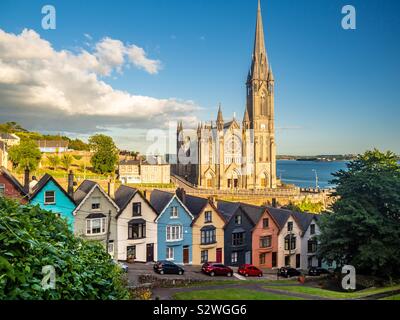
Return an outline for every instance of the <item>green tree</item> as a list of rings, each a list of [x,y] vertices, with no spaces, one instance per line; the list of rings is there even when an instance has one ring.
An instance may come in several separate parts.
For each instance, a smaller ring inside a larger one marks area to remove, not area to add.
[[[290,210],[301,212],[317,213],[321,213],[323,211],[324,207],[323,203],[319,202],[315,203],[311,201],[308,197],[305,197],[301,202],[295,203],[291,203],[286,207]]]
[[[56,170],[58,165],[60,164],[60,158],[56,155],[48,155],[47,158],[48,162],[50,166],[53,170]]]
[[[118,150],[112,138],[108,136],[101,134],[97,134],[89,138],[89,143],[91,151],[95,153],[93,155],[91,158],[91,162],[94,172],[103,174],[106,173],[113,173],[118,160]]]
[[[69,148],[74,150],[81,151],[89,151],[90,149],[89,144],[86,143],[79,139],[74,139],[76,140],[71,140],[69,143]]]
[[[358,156],[356,160],[351,161],[347,166],[347,170],[341,170],[334,174],[335,178],[332,183],[337,184],[337,193],[338,199],[333,206],[333,213],[322,216],[320,226],[321,230],[319,252],[320,256],[328,260],[335,260],[339,265],[348,264],[355,266],[359,273],[387,276],[400,276],[400,256],[398,252],[400,245],[400,167],[396,160],[396,155],[390,152],[382,153],[375,149]]]
[[[28,169],[32,171],[38,167],[42,155],[37,144],[31,140],[22,140],[19,145],[13,146],[9,149],[9,158],[13,164],[13,166],[21,170]]]
[[[61,160],[60,161],[63,167],[67,172],[71,166],[73,162],[73,157],[69,154],[64,154],[61,158]]]
[[[0,132],[10,133],[21,132],[26,132],[27,130],[17,123],[13,121],[12,122],[8,122],[1,124],[0,125]]]
[[[121,270],[113,261],[100,242],[88,241],[75,236],[69,229],[66,221],[53,213],[44,210],[37,206],[22,206],[13,201],[0,197],[0,300],[94,300],[125,299],[129,298]],[[55,288],[44,290],[40,284],[43,278],[42,267],[47,265],[54,266],[56,277]]]

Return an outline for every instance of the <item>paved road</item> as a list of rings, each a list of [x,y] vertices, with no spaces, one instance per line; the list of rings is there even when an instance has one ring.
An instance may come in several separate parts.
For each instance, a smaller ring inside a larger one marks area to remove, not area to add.
[[[239,282],[246,281],[246,278],[241,276],[236,272],[238,268],[232,268],[235,272],[233,277],[221,276],[211,277],[202,273],[200,266],[184,266],[185,272],[183,276],[175,275],[159,275],[153,271],[153,263],[135,263],[131,264],[128,264],[128,277],[129,285],[132,286],[138,285],[138,279],[139,275],[151,275],[156,277],[174,279],[202,280],[211,280],[215,281],[222,280],[236,280]],[[266,273],[262,278],[255,278],[262,280],[277,280],[276,274],[270,274]]]

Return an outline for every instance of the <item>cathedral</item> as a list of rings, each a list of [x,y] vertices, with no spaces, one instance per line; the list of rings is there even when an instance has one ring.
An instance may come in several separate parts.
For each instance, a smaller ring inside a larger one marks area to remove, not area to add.
[[[271,66],[268,61],[265,43],[260,1],[258,5],[255,38],[251,64],[246,83],[246,106],[242,123],[234,117],[229,122],[225,122],[221,105],[219,107],[216,121],[199,124],[197,130],[184,130],[182,122],[178,123],[177,132],[177,163],[174,169],[176,174],[182,177],[194,185],[200,188],[226,190],[230,189],[243,190],[257,190],[271,188],[276,188],[276,153],[274,119],[274,78]]]

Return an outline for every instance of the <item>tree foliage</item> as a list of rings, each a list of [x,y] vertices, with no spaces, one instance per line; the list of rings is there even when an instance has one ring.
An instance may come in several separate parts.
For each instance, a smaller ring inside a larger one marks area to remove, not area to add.
[[[333,181],[337,186],[338,201],[333,205],[333,213],[321,217],[321,229],[319,253],[322,257],[328,260],[335,260],[339,265],[348,264],[354,265],[359,271],[368,274],[390,276],[400,276],[400,256],[398,252],[400,245],[400,167],[394,154],[390,152],[382,153],[377,150],[367,152],[348,164],[346,170],[342,170],[334,174],[335,178]]]
[[[109,255],[100,243],[88,241],[75,237],[68,227],[66,221],[53,213],[43,210],[38,206],[22,206],[10,200],[0,197],[0,300],[9,299],[41,299],[52,300],[99,299],[103,300],[112,299],[124,299],[129,297],[124,282],[120,268],[113,262]],[[42,269],[46,265],[54,266],[56,274],[55,289],[43,289],[41,283],[43,278]]]
[[[60,160],[59,156],[55,155],[48,155],[47,158],[47,160],[50,166],[53,170],[56,170],[58,165],[60,164]]]
[[[118,160],[118,150],[112,138],[108,136],[101,134],[97,134],[89,138],[89,143],[91,151],[95,153],[93,155],[91,158],[91,162],[94,172],[102,174],[107,173],[113,173]]]
[[[68,171],[71,166],[73,162],[73,158],[72,155],[68,154],[63,154],[60,161],[64,169]]]
[[[317,214],[322,212],[324,207],[323,203],[319,202],[316,203],[311,201],[310,199],[306,197],[301,202],[295,203],[291,203],[286,207],[290,210],[301,212],[306,212],[313,213]]]
[[[30,140],[22,140],[19,145],[12,146],[9,150],[9,158],[13,164],[13,166],[21,170],[28,169],[32,171],[36,169],[38,166],[42,156],[38,146],[34,141]]]

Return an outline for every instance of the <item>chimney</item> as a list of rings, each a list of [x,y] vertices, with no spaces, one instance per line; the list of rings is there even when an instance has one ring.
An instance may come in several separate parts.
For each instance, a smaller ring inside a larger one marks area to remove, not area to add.
[[[74,191],[74,175],[72,170],[70,170],[68,176],[68,184],[67,193],[71,196],[69,197],[73,197]]]
[[[30,189],[29,191],[30,175],[30,171],[27,167],[24,172],[24,191],[27,193],[29,193]]]
[[[214,195],[213,195],[208,198],[209,202],[217,208],[218,203],[217,200],[216,196]]]
[[[114,198],[115,190],[115,185],[114,181],[110,179],[108,182],[108,195],[112,198]]]
[[[184,188],[179,188],[176,190],[176,194],[183,204],[186,204],[186,190],[185,192]]]

